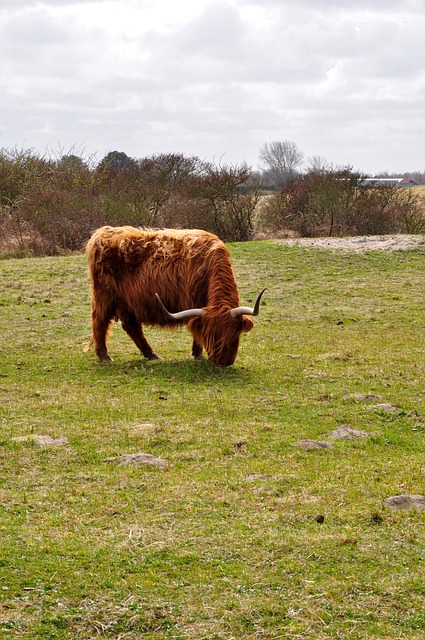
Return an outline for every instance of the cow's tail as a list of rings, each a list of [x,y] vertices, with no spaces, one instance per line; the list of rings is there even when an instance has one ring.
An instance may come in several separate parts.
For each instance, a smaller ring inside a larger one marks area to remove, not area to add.
[[[88,352],[93,345],[94,344],[94,340],[93,335],[90,339],[89,343],[84,347],[84,352]]]

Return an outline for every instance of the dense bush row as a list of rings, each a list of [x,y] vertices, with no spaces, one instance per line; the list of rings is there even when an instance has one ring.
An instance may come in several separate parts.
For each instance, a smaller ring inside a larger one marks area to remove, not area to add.
[[[41,254],[52,254],[67,250],[82,249],[92,230],[105,224],[163,227],[197,227],[212,231],[225,240],[243,241],[252,237],[254,215],[259,196],[258,187],[245,188],[252,175],[247,167],[217,167],[193,157],[185,157],[179,154],[163,154],[138,160],[132,159],[122,153],[112,152],[93,168],[75,155],[66,155],[57,160],[41,158],[31,152],[10,152],[3,150],[0,154],[0,234],[15,253],[29,251]]]
[[[214,232],[226,241],[245,241],[260,233],[270,235],[289,231],[303,236],[419,232],[425,229],[423,204],[414,189],[395,189],[388,187],[365,189],[358,187],[360,176],[349,169],[339,170],[313,171],[298,177],[278,191],[260,200],[261,182],[246,165],[218,167],[194,157],[186,157],[180,154],[162,154],[137,160],[118,152],[112,152],[96,164],[84,161],[72,153],[57,159],[43,158],[30,151],[16,151],[0,150],[0,252],[17,255],[26,253],[49,254],[81,249],[94,229],[105,224],[163,227],[198,227]]]
[[[323,171],[312,171],[287,185],[268,199],[262,210],[260,225],[276,232],[290,230],[301,236],[331,236],[364,235],[396,233],[421,233],[425,231],[425,218],[424,203],[419,191],[414,188],[396,188],[389,186],[378,186],[367,188],[359,186],[363,177],[350,169],[330,170]]]

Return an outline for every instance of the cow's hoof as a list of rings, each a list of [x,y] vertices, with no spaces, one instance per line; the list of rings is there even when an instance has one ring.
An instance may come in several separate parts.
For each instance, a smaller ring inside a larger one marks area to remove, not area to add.
[[[106,355],[100,356],[99,357],[99,361],[101,362],[108,363],[112,363],[113,361],[111,357],[107,354]]]

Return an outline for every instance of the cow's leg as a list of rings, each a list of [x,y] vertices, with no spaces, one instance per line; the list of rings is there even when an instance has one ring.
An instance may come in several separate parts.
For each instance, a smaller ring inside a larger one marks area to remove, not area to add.
[[[144,356],[149,360],[159,359],[159,357],[152,349],[145,337],[141,325],[133,314],[129,312],[121,312],[120,317],[123,328],[134,342]]]
[[[114,310],[111,306],[103,308],[99,305],[94,303],[92,305],[92,326],[93,340],[95,344],[96,353],[100,361],[110,362],[112,360],[108,354],[107,347],[107,337],[111,322],[114,316]]]
[[[195,359],[203,359],[202,352],[203,349],[201,344],[199,344],[194,338],[192,346],[192,354]]]

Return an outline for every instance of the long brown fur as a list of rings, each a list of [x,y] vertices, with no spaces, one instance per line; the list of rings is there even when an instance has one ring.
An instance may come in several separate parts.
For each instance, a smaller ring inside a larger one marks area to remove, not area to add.
[[[152,350],[143,333],[142,325],[173,327],[186,323],[193,336],[192,355],[201,358],[202,348],[206,349],[210,360],[220,365],[232,365],[236,357],[241,333],[252,329],[253,323],[247,316],[231,317],[230,310],[239,306],[239,294],[227,247],[215,235],[199,230],[142,230],[127,226],[123,227],[105,226],[94,232],[86,248],[92,287],[92,341],[96,346],[97,355],[102,360],[110,360],[106,343],[111,321],[120,319],[124,329],[146,357],[152,359],[158,357]],[[156,300],[156,292],[169,312],[177,312],[185,309],[203,308],[206,315],[186,321],[175,321],[166,316]]]

